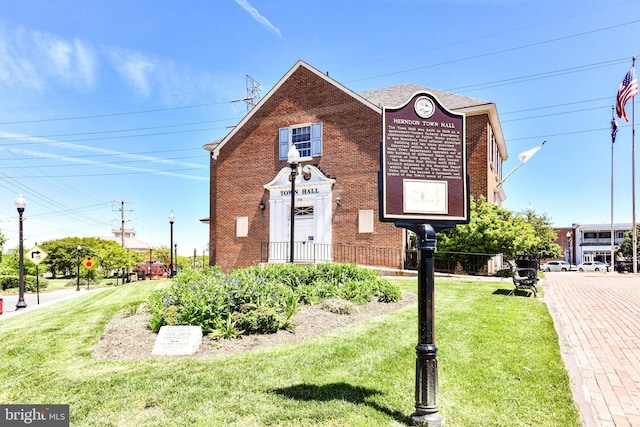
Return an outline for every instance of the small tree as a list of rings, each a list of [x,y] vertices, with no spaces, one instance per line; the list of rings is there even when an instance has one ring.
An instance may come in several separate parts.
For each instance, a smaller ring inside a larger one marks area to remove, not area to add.
[[[499,205],[488,203],[483,197],[477,200],[471,199],[470,223],[459,225],[453,229],[444,230],[438,234],[437,246],[439,251],[459,252],[463,254],[457,256],[456,260],[462,263],[465,270],[472,272],[471,263],[472,256],[477,260],[478,254],[486,254],[484,262],[488,261],[492,254],[502,254],[509,258],[514,258],[516,254],[533,254],[539,257],[553,257],[561,253],[561,249],[554,241],[556,236],[549,224],[549,220],[545,215],[539,216],[530,211],[525,214],[517,215]],[[464,253],[472,253],[475,255],[465,255]],[[477,262],[473,265],[482,264]]]
[[[626,232],[623,242],[619,245],[619,250],[625,257],[629,258],[633,258],[633,234],[632,230]],[[636,224],[636,231],[637,235],[640,235],[640,224]]]
[[[517,253],[527,252],[536,242],[534,228],[523,218],[516,216],[510,211],[495,204],[488,203],[483,197],[478,200],[471,199],[470,222],[442,232],[438,234],[438,249],[444,251],[495,254],[501,253],[512,258]]]
[[[551,226],[551,220],[546,214],[536,215],[534,210],[529,209],[519,213],[519,216],[523,218],[533,227],[535,234],[535,240],[528,252],[528,253],[536,255],[540,259],[548,258],[552,259],[562,257],[562,247],[554,242],[555,242],[557,235]]]
[[[0,262],[2,259],[2,255],[4,251],[4,244],[6,241],[7,240],[3,233],[0,230]]]

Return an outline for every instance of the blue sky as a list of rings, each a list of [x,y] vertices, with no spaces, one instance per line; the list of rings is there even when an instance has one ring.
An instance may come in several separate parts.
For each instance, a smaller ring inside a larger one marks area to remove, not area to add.
[[[247,113],[244,102],[230,102],[246,97],[246,74],[260,83],[263,96],[300,58],[356,92],[411,82],[496,103],[510,158],[504,164],[505,175],[519,163],[517,155],[547,140],[545,146],[505,182],[506,207],[517,212],[531,207],[539,214],[548,214],[555,226],[611,221],[611,142],[609,126],[616,90],[639,50],[640,1],[461,0],[356,0],[352,1],[248,0],[131,1],[91,2],[71,0],[5,2],[0,15],[0,230],[9,239],[6,249],[18,245],[18,222],[14,201],[21,192],[27,201],[24,228],[26,248],[46,240],[70,236],[107,236],[121,224],[120,201],[125,200],[125,226],[136,229],[137,237],[156,246],[169,246],[169,212],[175,212],[174,237],[181,255],[201,254],[208,242],[208,229],[198,220],[209,215],[208,153],[201,146],[225,135]],[[614,152],[615,222],[632,221],[632,125],[617,119],[620,126]]]

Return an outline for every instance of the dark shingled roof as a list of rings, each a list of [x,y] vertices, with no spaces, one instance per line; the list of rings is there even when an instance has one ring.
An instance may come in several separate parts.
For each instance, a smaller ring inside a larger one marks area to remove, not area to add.
[[[376,105],[391,108],[399,106],[407,102],[414,93],[425,91],[431,93],[449,110],[454,110],[493,104],[490,102],[486,101],[437,90],[413,84],[405,84],[401,85],[367,91],[358,93],[359,95]]]

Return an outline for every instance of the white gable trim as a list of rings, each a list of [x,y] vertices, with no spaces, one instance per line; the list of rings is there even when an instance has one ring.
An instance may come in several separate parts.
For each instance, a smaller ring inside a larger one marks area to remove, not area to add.
[[[305,165],[301,168],[301,173],[297,173],[295,185],[297,192],[313,194],[330,194],[332,187],[336,180],[325,176],[318,168],[312,165]],[[290,197],[291,183],[289,179],[292,170],[288,167],[284,167],[278,173],[272,181],[264,185],[264,188],[270,191],[271,195],[271,199],[285,196]],[[283,195],[279,192],[288,193]],[[312,191],[309,189],[318,189]]]
[[[251,118],[284,83],[302,66],[324,80],[350,96],[356,99],[363,104],[376,112],[381,114],[381,108],[372,103],[361,96],[335,81],[327,75],[322,73],[308,64],[299,59],[294,66],[282,77],[256,105],[234,128],[230,133],[221,140],[215,147],[218,154],[223,147]],[[203,147],[207,149],[211,146],[207,144]],[[216,154],[214,158],[217,158],[217,152]]]

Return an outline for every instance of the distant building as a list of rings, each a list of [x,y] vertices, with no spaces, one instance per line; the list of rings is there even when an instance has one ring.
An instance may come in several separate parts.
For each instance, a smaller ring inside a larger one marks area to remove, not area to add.
[[[120,244],[127,249],[139,252],[144,253],[148,252],[151,247],[153,246],[136,238],[136,232],[132,229],[125,228],[123,229],[117,228],[112,230],[113,236],[107,239],[115,241]]]
[[[564,259],[575,265],[586,262],[600,261],[611,265],[612,237],[612,229],[611,224],[574,224],[570,227],[560,228],[554,228],[558,236],[555,242],[563,248]],[[626,233],[632,230],[632,223],[618,223],[613,225],[613,247],[614,253],[617,252],[620,245],[624,240]]]

